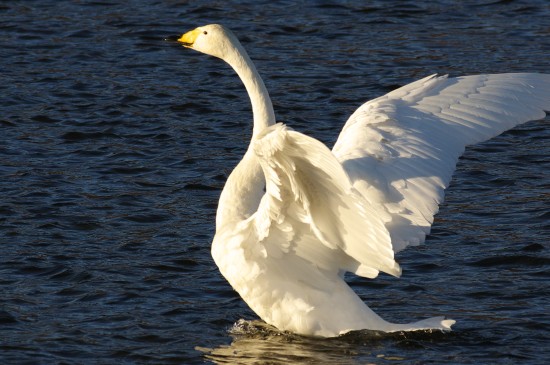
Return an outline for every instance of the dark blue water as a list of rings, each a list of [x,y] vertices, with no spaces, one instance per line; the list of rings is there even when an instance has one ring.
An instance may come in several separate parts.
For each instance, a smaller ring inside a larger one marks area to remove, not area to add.
[[[550,73],[550,4],[546,1],[318,1],[304,2],[282,1],[63,1],[2,1],[0,8],[0,362],[5,364],[104,363],[217,363],[443,364],[543,364],[550,360],[550,119],[531,122],[466,151],[426,244],[398,255],[405,274],[399,280],[384,275],[372,281],[352,280],[353,287],[374,310],[390,321],[408,321],[443,314],[458,320],[453,333],[377,334],[364,332],[330,340],[309,339],[277,332],[261,324],[219,274],[209,254],[218,196],[226,178],[243,153],[251,132],[250,108],[244,89],[229,67],[217,60],[166,42],[164,38],[213,21],[233,28],[255,61],[271,92],[278,119],[331,145],[346,119],[361,103],[421,77],[437,72],[455,75],[521,71]]]

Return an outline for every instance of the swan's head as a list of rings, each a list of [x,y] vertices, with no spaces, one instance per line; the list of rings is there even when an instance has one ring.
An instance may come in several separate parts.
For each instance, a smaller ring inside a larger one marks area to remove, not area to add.
[[[215,24],[210,24],[212,25],[201,26],[182,35],[178,40],[185,47],[190,48],[203,53],[223,59],[227,56],[228,51],[235,48],[239,43],[237,39],[231,31],[221,25]]]

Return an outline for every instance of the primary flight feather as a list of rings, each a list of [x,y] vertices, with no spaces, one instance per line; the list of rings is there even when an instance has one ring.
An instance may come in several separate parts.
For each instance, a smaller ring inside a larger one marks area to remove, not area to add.
[[[347,121],[332,151],[320,142],[276,122],[269,94],[253,63],[233,33],[223,26],[214,24],[196,28],[178,39],[184,46],[223,59],[236,71],[246,88],[251,101],[254,121],[252,140],[243,158],[230,175],[221,194],[216,219],[216,232],[212,246],[212,255],[221,272],[243,299],[263,320],[279,329],[305,335],[332,337],[354,330],[407,331],[426,329],[450,330],[455,321],[438,317],[406,324],[391,324],[373,312],[351,289],[342,277],[347,272],[374,279],[381,271],[398,277],[402,272],[393,254],[424,241],[459,158],[466,146],[486,140],[529,120],[541,119],[550,108],[550,74],[495,74],[450,78],[433,75],[407,85],[362,105]]]

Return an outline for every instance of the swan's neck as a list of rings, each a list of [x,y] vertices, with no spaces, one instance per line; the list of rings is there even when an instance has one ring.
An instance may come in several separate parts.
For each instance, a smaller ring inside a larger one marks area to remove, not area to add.
[[[216,228],[219,230],[228,224],[232,227],[239,222],[247,219],[257,211],[259,204],[264,193],[265,179],[261,167],[257,158],[250,148],[243,158],[230,175],[224,187],[220,197],[216,217]]]
[[[234,224],[250,217],[257,209],[264,192],[265,180],[260,164],[250,146],[248,151],[229,177],[221,194],[216,218],[217,230],[227,224]],[[255,67],[244,48],[235,40],[232,48],[228,49],[224,59],[235,70],[245,86],[251,101],[254,121],[253,132],[251,143],[266,128],[276,123],[272,104],[267,90]]]
[[[242,81],[247,91],[251,101],[254,121],[253,132],[253,139],[263,130],[269,126],[275,124],[275,117],[272,104],[267,90],[264,83],[247,53],[238,42],[233,49],[229,51],[225,61],[232,66]]]

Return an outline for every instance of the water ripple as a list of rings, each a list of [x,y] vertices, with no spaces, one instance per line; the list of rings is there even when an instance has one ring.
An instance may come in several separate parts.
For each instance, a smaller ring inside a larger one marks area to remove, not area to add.
[[[549,120],[530,123],[466,151],[427,244],[398,255],[406,274],[399,280],[383,276],[373,281],[349,277],[352,286],[366,302],[387,319],[399,322],[441,313],[458,320],[455,333],[378,334],[356,333],[326,341],[280,333],[257,321],[234,322],[241,318],[256,318],[218,272],[209,254],[217,201],[225,180],[244,152],[250,137],[250,107],[245,91],[230,68],[215,59],[184,50],[164,39],[200,24],[220,22],[234,29],[250,52],[271,91],[278,119],[331,145],[346,118],[363,102],[433,72],[460,74],[526,71],[548,72],[550,9],[544,0],[529,1],[343,2],[240,1],[228,2],[128,1],[44,1],[36,2],[14,1],[0,3],[0,93],[2,142],[0,146],[0,231],[3,252],[0,256],[0,362],[5,363],[257,363],[484,363],[537,364],[548,357],[549,237]]]

